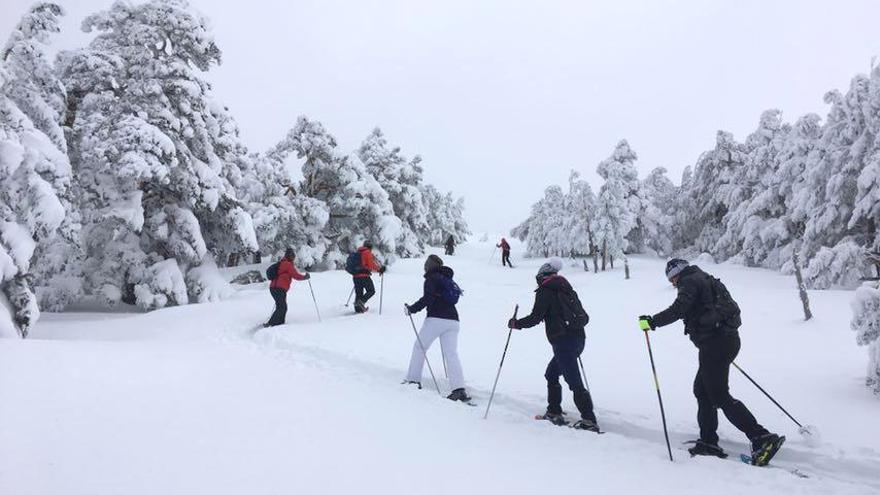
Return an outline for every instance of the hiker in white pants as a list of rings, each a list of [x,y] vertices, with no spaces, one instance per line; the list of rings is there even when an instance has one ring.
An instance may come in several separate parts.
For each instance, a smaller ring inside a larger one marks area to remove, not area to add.
[[[459,322],[455,320],[427,317],[424,322],[419,333],[419,339],[414,342],[406,381],[415,382],[421,382],[425,356],[420,346],[425,345],[425,352],[429,349],[434,341],[439,338],[442,354],[445,359],[450,387],[454,390],[464,388],[464,380],[462,368],[457,351],[457,345],[459,329]]]
[[[465,390],[462,368],[457,351],[459,324],[459,317],[455,306],[462,292],[453,279],[454,274],[452,269],[443,265],[442,259],[432,253],[425,262],[425,277],[423,296],[414,304],[405,306],[407,315],[418,312],[427,307],[427,315],[417,339],[414,343],[407,377],[404,383],[413,383],[421,386],[422,371],[425,359],[425,354],[435,340],[439,338],[448,373],[448,377],[452,391],[448,399],[466,402],[471,401]]]

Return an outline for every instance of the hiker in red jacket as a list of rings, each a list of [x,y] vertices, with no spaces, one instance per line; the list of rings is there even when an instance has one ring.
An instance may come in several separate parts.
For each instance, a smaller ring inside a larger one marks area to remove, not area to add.
[[[386,268],[378,263],[373,255],[371,250],[373,246],[371,241],[367,240],[363,244],[357,251],[360,256],[360,266],[352,273],[355,293],[356,294],[355,307],[355,313],[362,313],[368,310],[366,303],[375,293],[375,288],[371,276],[372,272],[384,273]]]
[[[506,266],[513,267],[510,261],[510,246],[506,239],[502,237],[500,244],[496,245],[496,247],[500,247],[502,251],[502,266]]]
[[[275,308],[269,320],[263,325],[266,327],[281,325],[285,323],[287,309],[286,296],[293,280],[303,281],[310,279],[310,274],[307,273],[303,274],[299,273],[294,266],[295,253],[292,248],[287,248],[283,258],[279,261],[275,278],[270,281],[270,293],[275,303]]]

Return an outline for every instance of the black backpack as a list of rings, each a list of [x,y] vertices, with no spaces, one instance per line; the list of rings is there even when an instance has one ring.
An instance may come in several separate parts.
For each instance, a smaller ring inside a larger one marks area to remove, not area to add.
[[[735,330],[739,328],[742,324],[741,317],[741,311],[738,305],[733,299],[725,285],[717,278],[708,274],[712,295],[712,309],[717,317],[714,323],[715,328],[723,325]]]
[[[573,289],[568,291],[559,291],[558,296],[560,307],[563,326],[567,332],[579,330],[583,330],[589,321],[589,317],[582,305],[577,294]]]
[[[278,272],[280,261],[272,264],[266,269],[266,278],[271,281],[275,280],[278,276]]]
[[[349,255],[346,261],[345,268],[346,272],[353,275],[359,272],[363,272],[361,253],[356,251]]]

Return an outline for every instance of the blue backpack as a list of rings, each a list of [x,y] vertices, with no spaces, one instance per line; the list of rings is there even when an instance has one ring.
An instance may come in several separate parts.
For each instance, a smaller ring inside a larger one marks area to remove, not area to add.
[[[353,275],[359,272],[363,271],[361,253],[356,251],[349,255],[346,261],[345,268],[346,272]]]
[[[450,278],[445,276],[440,276],[441,284],[441,288],[440,297],[446,302],[453,305],[456,305],[464,291]]]

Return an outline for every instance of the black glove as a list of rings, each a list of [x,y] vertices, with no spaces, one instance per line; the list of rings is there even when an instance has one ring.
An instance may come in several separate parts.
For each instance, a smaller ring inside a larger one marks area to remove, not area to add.
[[[384,274],[386,270],[386,268],[385,266],[381,266],[379,269],[379,273],[382,274]]]
[[[508,328],[511,329],[518,329],[517,323],[517,319],[515,318],[511,318],[508,322]]]
[[[641,315],[638,320],[647,322],[648,326],[651,331],[656,330],[656,327],[653,321],[653,319],[651,315]],[[643,328],[643,330],[647,331],[648,329]]]
[[[309,280],[311,277],[309,273],[305,273],[304,276],[304,280]]]

